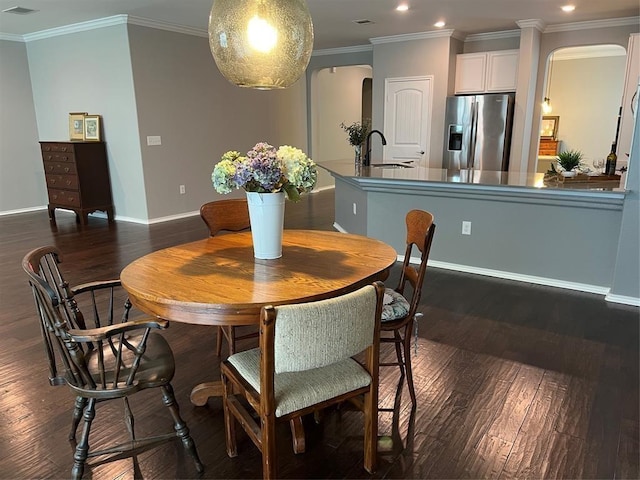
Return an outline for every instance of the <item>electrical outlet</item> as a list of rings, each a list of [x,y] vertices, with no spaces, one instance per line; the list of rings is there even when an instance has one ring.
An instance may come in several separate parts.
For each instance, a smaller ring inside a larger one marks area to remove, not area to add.
[[[464,235],[471,235],[471,222],[469,221],[463,221],[462,224],[462,232],[460,232]]]
[[[357,207],[355,201],[353,204],[353,215],[357,215]]]
[[[147,136],[147,145],[150,146],[154,146],[161,145],[161,136]]]
[[[185,185],[180,185],[179,188],[179,193],[181,194],[185,194],[186,192],[186,190]]]

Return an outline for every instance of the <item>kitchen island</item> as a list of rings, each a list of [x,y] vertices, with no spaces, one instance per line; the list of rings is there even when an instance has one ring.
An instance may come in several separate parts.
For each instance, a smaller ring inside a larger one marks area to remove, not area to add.
[[[427,210],[434,214],[437,227],[430,257],[430,265],[455,270],[603,294],[608,294],[613,278],[625,196],[625,190],[613,182],[570,184],[544,181],[544,174],[493,172],[471,170],[451,171],[421,167],[387,166],[356,167],[352,160],[319,162],[335,179],[335,227],[339,230],[377,238],[391,245],[400,253],[404,252],[405,238],[404,213],[415,208]],[[470,235],[462,234],[462,222],[471,222]]]

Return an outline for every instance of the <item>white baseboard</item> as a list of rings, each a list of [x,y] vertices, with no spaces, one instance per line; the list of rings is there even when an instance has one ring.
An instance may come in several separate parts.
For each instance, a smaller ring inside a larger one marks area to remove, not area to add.
[[[147,221],[147,224],[151,225],[152,224],[161,223],[169,221],[192,217],[200,214],[198,209],[197,211],[193,211],[169,216],[155,218]]]
[[[640,306],[640,298],[609,294],[609,288],[601,286],[560,280],[551,278],[535,276],[497,270],[475,267],[433,260],[429,260],[427,265],[437,268],[492,277],[559,288],[604,295],[606,301],[634,306]],[[349,233],[336,222],[334,222],[333,227],[341,233]],[[417,257],[412,257],[410,263],[415,264],[419,264],[421,260]],[[404,261],[404,255],[398,255],[398,262]]]
[[[0,211],[0,216],[11,215],[15,214],[28,213],[36,211],[44,210],[48,209],[46,205],[42,205],[44,206],[39,206],[19,209],[3,211]]]
[[[349,233],[344,229],[336,222],[334,222],[333,225],[334,228],[341,233]]]
[[[310,192],[310,194],[314,194],[320,192],[328,190],[334,190],[336,186],[332,185],[328,185],[320,188],[315,189]]]
[[[640,307],[640,298],[611,294],[607,294],[604,299],[609,302],[616,303]]]

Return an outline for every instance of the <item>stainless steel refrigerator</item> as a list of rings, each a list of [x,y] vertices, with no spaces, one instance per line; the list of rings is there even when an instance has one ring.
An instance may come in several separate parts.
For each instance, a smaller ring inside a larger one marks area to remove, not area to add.
[[[445,137],[443,153],[443,168],[457,170],[469,168],[492,171],[508,171],[514,104],[514,94],[485,94],[447,97],[445,119]]]

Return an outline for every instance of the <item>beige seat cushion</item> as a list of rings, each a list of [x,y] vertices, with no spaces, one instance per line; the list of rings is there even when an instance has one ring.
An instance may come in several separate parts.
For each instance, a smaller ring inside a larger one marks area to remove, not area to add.
[[[348,359],[323,367],[297,372],[288,372],[275,374],[274,383],[276,410],[276,416],[279,417],[369,385],[371,380],[370,376],[359,363],[349,357]],[[228,360],[256,391],[260,392],[260,378],[259,361],[260,352],[257,348],[232,355]]]

